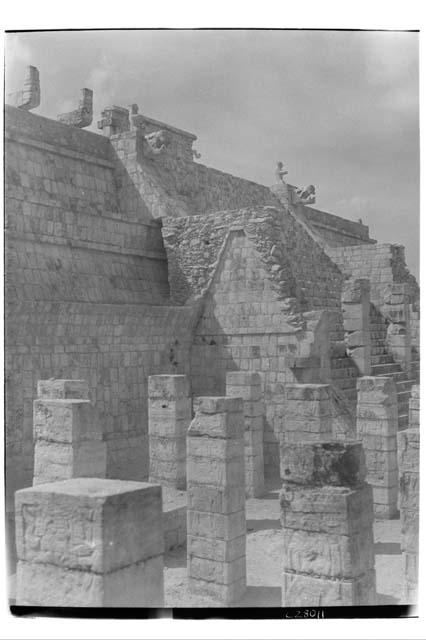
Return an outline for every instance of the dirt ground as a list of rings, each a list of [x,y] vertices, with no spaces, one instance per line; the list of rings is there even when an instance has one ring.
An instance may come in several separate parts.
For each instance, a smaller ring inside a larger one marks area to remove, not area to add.
[[[247,607],[254,606],[281,606],[281,581],[283,550],[283,539],[279,517],[279,487],[271,487],[263,498],[246,500],[247,533],[247,590],[243,600],[235,605]],[[400,548],[400,519],[376,521],[374,525],[375,553],[378,604],[400,604],[402,578],[402,558]],[[186,549],[180,548],[169,552],[165,557],[165,607],[219,607],[222,605],[209,597],[194,595],[188,592],[186,572]]]

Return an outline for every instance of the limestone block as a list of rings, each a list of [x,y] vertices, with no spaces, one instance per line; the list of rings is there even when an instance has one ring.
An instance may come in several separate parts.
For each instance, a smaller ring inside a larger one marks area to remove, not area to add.
[[[281,515],[282,526],[288,529],[292,529],[346,535],[352,535],[372,526],[374,519],[372,489],[370,485],[364,484],[354,489],[343,487],[326,486],[309,488],[284,482],[280,495]]]
[[[192,484],[187,488],[188,506],[189,509],[214,513],[230,514],[244,509],[245,505],[245,496],[240,486],[227,486],[221,487],[217,486],[199,485]]]
[[[243,438],[213,438],[206,436],[192,437],[188,439],[187,454],[189,458],[200,458],[216,459],[219,461],[229,461],[234,458],[241,459],[243,447]]]
[[[19,561],[17,569],[17,603],[21,606],[96,607],[164,607],[163,557],[160,555],[105,574],[77,570],[55,565]]]
[[[225,412],[228,413],[241,413],[243,410],[243,402],[241,397],[228,397],[220,396],[216,397],[212,396],[200,396],[194,399],[194,410],[203,414],[221,414]]]
[[[392,503],[393,507],[393,512],[397,512],[398,487],[397,485],[389,486],[377,485],[372,482],[370,483],[373,490],[373,498],[375,509],[376,511],[376,505],[380,504],[384,505],[388,505]]]
[[[87,382],[84,380],[54,379],[40,380],[37,385],[37,396],[41,399],[89,399],[89,390]]]
[[[73,443],[90,440],[101,440],[103,436],[97,413],[94,407],[89,400],[73,399],[35,399],[34,404],[33,421],[34,439],[42,439],[59,443]]]
[[[177,398],[186,399],[190,396],[190,388],[187,376],[183,375],[169,375],[150,375],[148,381],[148,398],[168,401],[176,400]]]
[[[207,414],[209,413],[196,414],[192,421],[187,435],[193,437],[202,436],[206,436],[212,438],[225,438],[236,439],[243,438],[245,429],[244,420],[242,412],[242,401],[238,397],[239,402],[240,412],[228,413],[224,412]],[[231,401],[236,398],[230,398]]]
[[[284,569],[301,573],[326,576],[334,578],[355,578],[374,568],[374,544],[372,527],[370,526],[351,536],[291,529],[284,528]]]
[[[370,434],[365,431],[362,435],[362,442],[365,453],[368,450],[373,451],[373,450],[385,452],[393,452],[397,450],[397,437],[396,433],[390,436],[386,435],[374,434]]]
[[[171,417],[155,417],[149,412],[149,436],[153,436],[161,438],[186,437],[186,433],[190,422],[190,417],[175,418]]]
[[[188,451],[187,464],[187,475],[193,478],[198,478],[198,484],[202,485],[206,484],[218,487],[244,487],[245,481],[244,460],[242,457],[223,460],[206,456],[192,456]],[[191,445],[187,445],[189,450]]]
[[[186,461],[186,437],[172,437],[156,436],[150,435],[149,440],[150,459],[158,459],[166,461],[171,460],[181,460]]]
[[[305,442],[292,444],[282,443],[280,454],[281,463],[280,468],[282,480],[304,485],[321,485],[356,486],[364,481],[366,474],[364,451],[360,442],[328,441],[324,442]]]
[[[357,420],[374,422],[375,421],[381,421],[386,420],[390,422],[390,428],[394,427],[398,420],[398,411],[397,404],[395,403],[391,405],[379,404],[367,404],[358,402],[357,409]]]
[[[366,279],[350,279],[343,282],[342,289],[341,301],[345,303],[357,303],[366,298],[367,296],[367,301],[370,294],[370,280]]]
[[[295,432],[298,434],[302,433],[302,432],[320,436],[324,439],[332,436],[332,421],[331,416],[316,416],[295,418],[285,416],[285,432]]]
[[[398,473],[398,467],[397,454],[396,450],[392,451],[372,450],[365,447],[364,449],[367,471],[369,476],[375,475],[373,476],[381,475],[382,473],[387,474],[393,473],[397,479]]]
[[[286,407],[285,412],[286,418],[308,418],[331,417],[331,406],[329,398],[324,400],[315,401],[295,400],[288,401]]]
[[[374,404],[389,403],[393,404],[396,400],[396,390],[395,383],[392,378],[381,376],[366,376],[357,378],[358,402],[360,404]]]
[[[245,557],[246,551],[246,536],[242,535],[229,541],[226,541],[214,538],[208,538],[189,536],[187,544],[192,556],[199,558],[205,558],[222,562],[227,562],[239,559]]]
[[[286,607],[344,606],[361,605],[376,605],[375,571],[371,570],[366,574],[357,578],[344,580],[337,580],[288,572],[284,572],[284,577],[282,593],[282,605]]]
[[[137,482],[88,478],[75,478],[67,481],[45,484],[21,490],[15,493],[16,533],[17,558],[26,562],[52,564],[71,569],[106,573],[163,553],[161,486]]]
[[[230,584],[222,584],[211,581],[202,580],[192,577],[188,579],[188,586],[190,591],[199,594],[204,594],[212,597],[224,603],[230,603],[239,601],[242,597],[246,589],[246,578],[244,577]]]
[[[400,471],[417,472],[419,468],[420,460],[419,456],[420,452],[420,433],[418,429],[413,429],[409,428],[398,432],[398,463]]]
[[[187,528],[189,535],[204,537],[213,537],[217,539],[229,541],[244,534],[246,529],[245,518],[245,512],[242,510],[228,515],[217,513],[204,512],[193,510],[188,510],[187,517]]]
[[[401,473],[399,481],[400,497],[400,507],[401,511],[406,510],[419,510],[419,499],[420,483],[419,474],[406,471]]]
[[[356,425],[358,438],[362,439],[363,443],[366,437],[373,436],[389,437],[394,436],[396,437],[398,429],[397,413],[395,411],[394,417],[390,418],[376,419],[357,417]]]
[[[221,584],[231,584],[245,577],[246,573],[246,559],[245,554],[241,557],[228,561],[221,561],[204,557],[202,558],[192,555],[192,547],[191,554],[188,554],[188,579],[192,578],[204,580],[208,582],[212,581]]]
[[[149,468],[149,476],[150,482],[164,484],[165,486],[172,487],[183,490],[186,488],[186,464],[185,459],[165,460],[151,458]]]
[[[416,510],[404,510],[401,519],[401,550],[417,554],[419,550],[419,512],[417,508]]]
[[[413,584],[418,585],[418,553],[403,552],[403,561],[404,573],[408,581]]]
[[[45,440],[36,440],[34,447],[34,470],[33,485],[37,485],[56,481],[82,477],[90,477],[105,478],[107,467],[107,444],[100,440],[89,440],[73,443],[54,442]]]

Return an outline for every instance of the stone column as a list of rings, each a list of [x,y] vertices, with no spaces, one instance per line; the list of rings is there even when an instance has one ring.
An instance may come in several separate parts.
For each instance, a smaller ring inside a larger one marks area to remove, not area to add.
[[[95,477],[106,478],[107,449],[96,411],[88,398],[88,384],[82,380],[68,380],[52,379],[38,382],[38,397],[33,404],[34,460],[34,472],[33,485],[78,477]]]
[[[371,371],[371,343],[369,322],[370,300],[370,281],[367,279],[351,279],[343,282],[342,297],[342,306],[343,322],[345,333],[345,340],[349,354],[357,366],[362,375],[370,375]]]
[[[367,472],[367,481],[372,485],[375,515],[380,518],[391,518],[397,514],[398,488],[397,433],[398,427],[398,414],[396,388],[393,378],[384,377],[367,377],[359,378],[357,382],[358,395],[357,414],[357,433],[363,444],[366,458]]]
[[[187,494],[188,501],[187,524],[187,539],[188,579],[190,591],[209,595],[225,604],[240,600],[246,588],[246,543],[243,402],[241,398],[218,397],[201,397],[196,400],[196,414],[188,431]]]
[[[420,435],[418,421],[419,387],[415,386],[412,390],[412,396],[410,400],[410,424],[409,428],[398,433],[398,457],[400,480],[400,508],[401,534],[401,547],[403,558],[404,576],[402,594],[402,604],[415,604],[417,600],[418,578],[419,528],[419,491],[420,487],[419,472]]]
[[[261,376],[257,373],[244,372],[228,372],[226,378],[226,396],[234,396],[243,398],[243,410],[245,427],[244,438],[245,489],[247,497],[259,497],[263,495],[264,489],[263,431],[264,407],[262,396]]]
[[[330,385],[322,384],[306,384],[288,383],[285,388],[286,403],[285,410],[284,431],[281,435],[281,440],[287,442],[296,442],[308,440],[324,440],[332,437],[331,392]]]
[[[288,607],[372,605],[376,603],[373,527],[373,504],[371,487],[365,483],[365,462],[361,443],[353,442],[305,442],[283,446],[281,452],[281,476],[284,484],[280,494],[281,518],[284,534],[284,566],[282,596],[282,605]]]
[[[88,478],[77,478],[66,481],[45,484],[17,491],[15,495],[17,553],[18,557],[16,601],[18,605],[76,607],[160,607],[164,605],[163,570],[163,547],[161,486],[137,482]]]
[[[416,428],[419,429],[420,425],[420,385],[413,385],[411,389],[411,395],[409,401],[409,428],[412,429]]]
[[[149,474],[150,482],[157,482],[176,489],[186,489],[186,437],[188,428],[192,418],[192,403],[190,395],[189,383],[185,375],[154,375],[149,377],[148,388],[149,437],[150,470]]]
[[[385,293],[383,310],[385,314],[391,322],[388,327],[387,334],[387,339],[388,349],[394,359],[409,376],[411,372],[411,337],[410,316],[409,293],[407,284],[391,284]]]

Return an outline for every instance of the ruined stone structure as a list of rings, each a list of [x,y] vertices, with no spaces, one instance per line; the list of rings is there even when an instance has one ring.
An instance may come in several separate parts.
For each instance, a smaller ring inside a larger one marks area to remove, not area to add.
[[[196,135],[139,113],[138,105],[106,107],[98,124],[101,134],[82,129],[92,120],[90,90],[86,90],[79,108],[55,121],[28,111],[37,105],[38,74],[31,70],[28,94],[5,106],[6,194],[6,482],[8,519],[13,531],[15,491],[32,485],[43,429],[38,417],[35,443],[33,437],[33,407],[39,380],[86,380],[89,388],[79,398],[64,397],[40,395],[35,404],[90,402],[95,411],[106,453],[105,476],[110,479],[142,481],[150,478],[149,405],[148,376],[166,375],[187,377],[185,416],[179,416],[177,392],[169,423],[181,455],[176,458],[175,491],[183,480],[183,422],[189,421],[191,396],[226,396],[228,374],[259,375],[264,414],[261,427],[257,408],[244,418],[252,420],[250,432],[253,491],[260,491],[261,471],[267,481],[280,475],[280,444],[305,440],[307,432],[344,442],[356,436],[357,379],[366,375],[392,377],[396,387],[398,428],[407,427],[410,390],[418,375],[419,287],[405,265],[403,246],[378,243],[369,237],[368,226],[307,206],[314,193],[311,188],[299,189],[281,180],[270,188],[194,162]],[[182,512],[170,515],[170,546],[183,535]],[[64,427],[73,438],[59,441],[74,451],[79,433],[73,429],[75,410],[67,409],[71,420]],[[162,434],[152,432],[151,463],[161,459]],[[256,404],[259,387],[252,379],[246,386],[247,402]],[[303,425],[297,423],[294,407],[302,407]]]
[[[282,446],[281,467],[283,486],[280,496],[282,525],[284,533],[284,567],[282,593],[282,606],[333,606],[374,605],[376,601],[376,585],[373,544],[373,501],[371,488],[365,481],[366,468],[361,443],[326,442],[308,442]]]
[[[48,483],[17,491],[16,496],[17,554],[19,559],[17,573],[17,604],[70,607],[132,607],[141,605],[158,607],[163,605],[163,554],[161,486],[135,482],[87,478],[79,478],[61,482]]]

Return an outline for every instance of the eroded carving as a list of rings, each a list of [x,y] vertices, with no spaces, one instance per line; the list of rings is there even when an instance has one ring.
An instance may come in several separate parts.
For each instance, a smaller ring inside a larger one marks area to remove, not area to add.
[[[101,113],[101,119],[97,123],[97,127],[103,131],[106,136],[110,137],[113,135],[129,131],[130,129],[129,109],[113,105],[115,106],[107,107]],[[137,105],[131,105],[131,109],[138,108]]]
[[[314,185],[308,185],[307,187],[301,188],[296,189],[295,194],[295,204],[314,204],[316,200],[315,187]]]
[[[148,149],[150,154],[157,155],[165,152],[170,145],[171,141],[170,134],[165,130],[160,130],[149,134],[145,136],[145,139],[148,144]]]
[[[31,110],[39,106],[41,97],[40,90],[39,70],[33,66],[28,66],[26,69],[26,73],[23,86],[23,89],[8,94],[6,98],[6,103],[24,110]]]
[[[81,91],[81,96],[78,108],[70,112],[57,115],[57,119],[61,122],[75,127],[82,128],[89,126],[92,122],[93,118],[93,90],[84,87]]]

